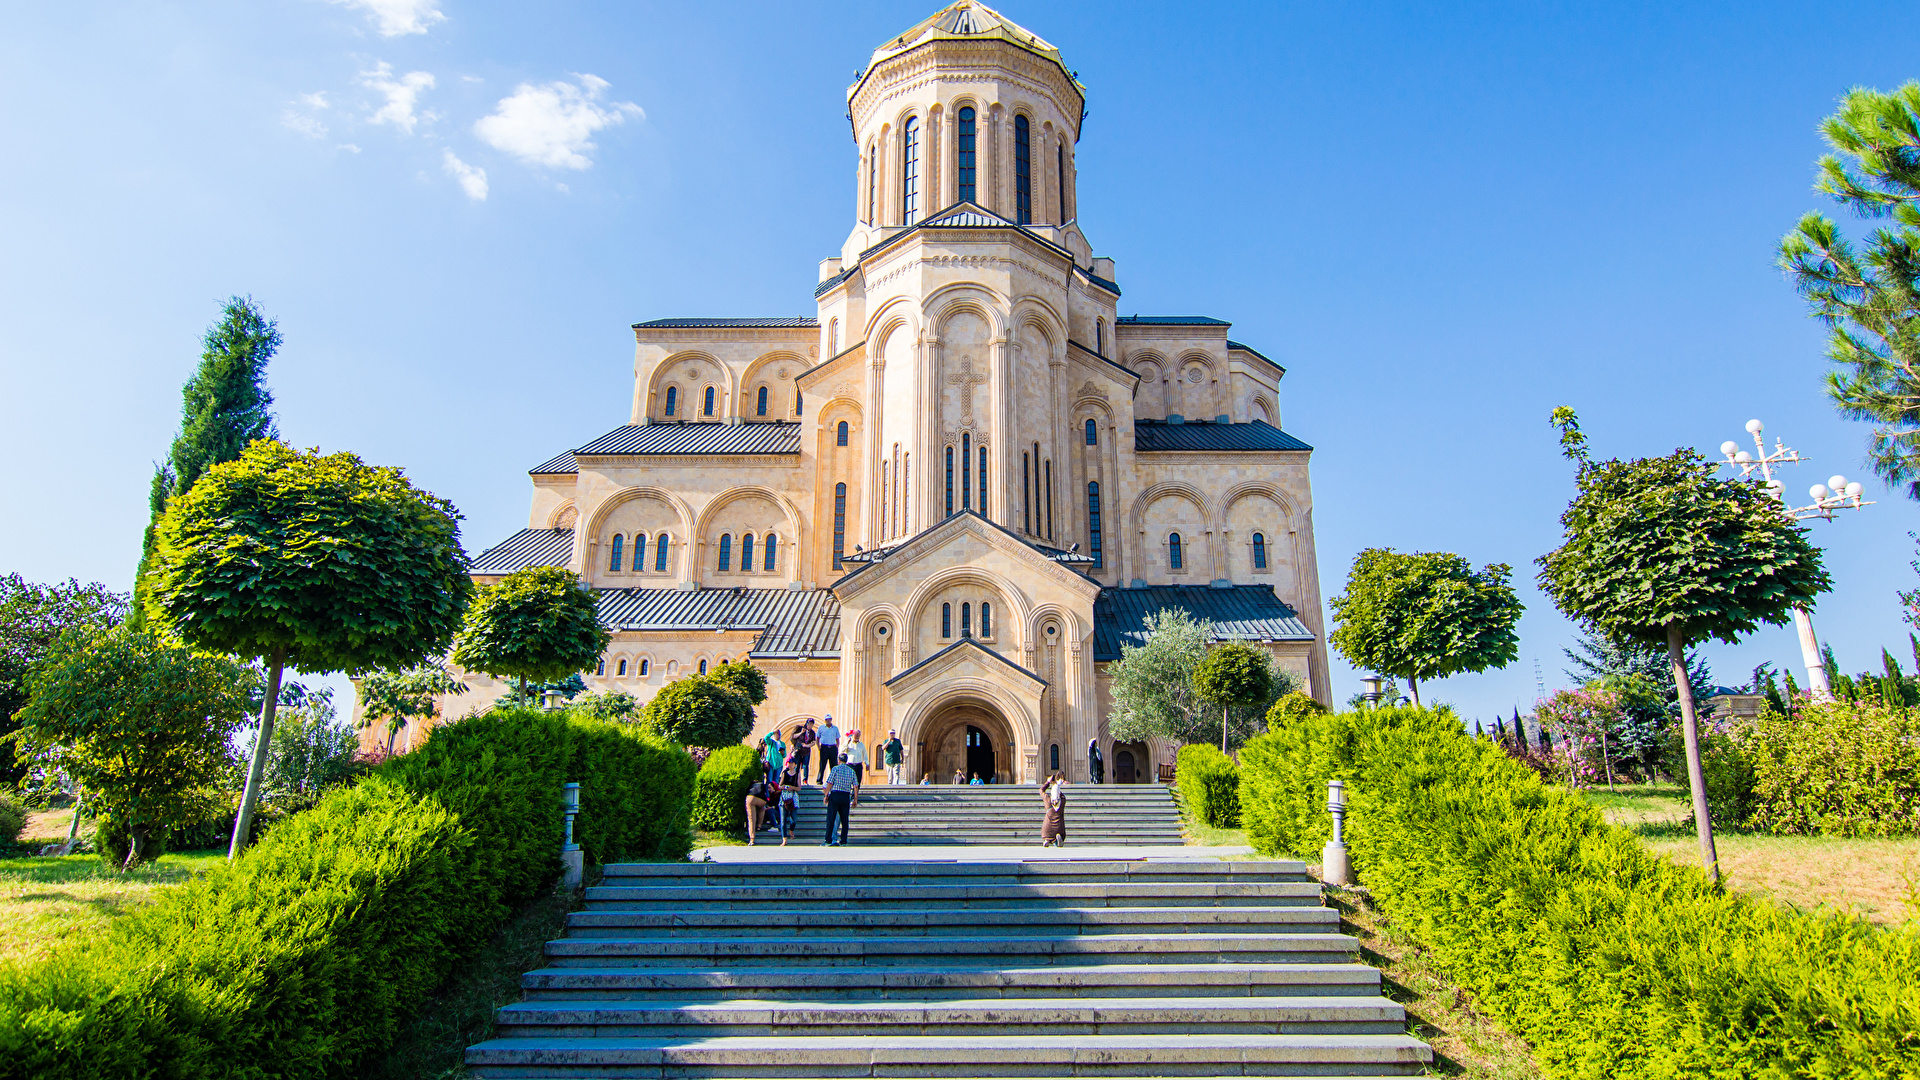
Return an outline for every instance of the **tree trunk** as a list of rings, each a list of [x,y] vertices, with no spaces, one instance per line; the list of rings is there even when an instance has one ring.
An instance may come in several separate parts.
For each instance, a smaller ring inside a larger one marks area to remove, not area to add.
[[[127,870],[149,860],[151,845],[151,826],[143,823],[130,826],[129,833],[128,852],[121,870]]]
[[[397,736],[404,725],[404,721],[401,725],[394,725],[390,724],[390,731],[389,740],[386,749],[386,755],[389,759],[393,754],[393,748],[397,740]]]
[[[1413,706],[1417,708],[1421,707],[1417,680],[1409,675],[1408,680],[1408,685]]]
[[[1668,651],[1675,678],[1681,712],[1692,805],[1701,857],[1706,874],[1717,884],[1720,880],[1701,760],[1695,704],[1686,666],[1685,654],[1679,626],[1671,623],[1667,629]]]
[[[273,728],[286,653],[286,649],[280,646],[268,657],[269,671],[265,699],[262,706],[259,730],[251,756],[248,774],[230,843],[229,860],[237,859],[247,845],[256,809]]]
[[[1223,705],[1223,715],[1222,742],[1221,747],[1223,754],[1228,753],[1228,727],[1230,711],[1230,707]]]

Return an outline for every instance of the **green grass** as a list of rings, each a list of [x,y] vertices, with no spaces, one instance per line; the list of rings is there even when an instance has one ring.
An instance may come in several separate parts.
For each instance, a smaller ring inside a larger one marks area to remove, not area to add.
[[[0,960],[33,960],[46,956],[64,942],[96,933],[118,916],[152,901],[165,886],[182,882],[225,861],[224,850],[167,854],[155,862],[123,873],[95,855],[0,859]]]
[[[1205,846],[1244,846],[1248,844],[1246,832],[1243,828],[1220,828],[1207,825],[1196,820],[1183,812],[1182,817],[1183,831],[1187,844]]]

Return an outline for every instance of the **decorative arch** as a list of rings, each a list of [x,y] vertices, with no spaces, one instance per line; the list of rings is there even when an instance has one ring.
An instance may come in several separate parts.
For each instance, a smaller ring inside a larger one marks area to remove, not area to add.
[[[1221,498],[1218,519],[1213,521],[1214,528],[1225,527],[1234,505],[1243,499],[1252,496],[1264,496],[1273,500],[1278,506],[1284,518],[1291,519],[1295,514],[1295,508],[1290,498],[1275,485],[1268,481],[1245,481],[1229,489]]]
[[[1185,482],[1168,480],[1155,484],[1144,490],[1135,499],[1129,511],[1129,527],[1135,534],[1143,527],[1145,513],[1152,504],[1163,498],[1182,498],[1190,501],[1199,512],[1199,520],[1212,527],[1217,520],[1207,499],[1197,488]]]
[[[904,744],[914,746],[919,742],[926,722],[950,706],[973,703],[984,703],[999,713],[1012,731],[1018,748],[1039,745],[1041,739],[1039,717],[1018,698],[1003,688],[985,679],[969,676],[945,681],[937,693],[928,694],[909,707],[904,717],[895,726]]]
[[[1025,628],[1029,622],[1031,601],[1011,580],[993,572],[976,566],[954,566],[935,571],[919,582],[902,606],[912,624],[917,627],[919,618],[941,591],[955,585],[974,584],[992,588],[1002,595],[1014,608],[1013,613],[1002,613],[1001,618],[1013,614],[1010,624]],[[1025,642],[1015,642],[1016,647]]]
[[[649,376],[647,416],[653,416],[661,405],[665,385],[669,383],[681,387],[682,393],[675,419],[689,413],[699,418],[702,392],[707,385],[715,386],[717,399],[732,404],[740,392],[737,374],[730,366],[711,353],[695,349],[676,352],[656,364]],[[708,365],[717,371],[717,376],[687,380],[674,378],[677,367],[690,361]],[[723,407],[718,415],[735,415]]]
[[[753,416],[755,402],[750,396],[761,385],[786,387],[785,393],[790,394],[799,374],[813,366],[812,361],[791,350],[777,349],[757,357],[746,366],[739,380],[739,395],[736,415]],[[782,400],[779,394],[773,394],[768,413],[768,419],[788,417],[791,409],[790,401]],[[764,372],[783,362],[792,364],[795,368],[784,381]]]
[[[574,500],[568,499],[556,507],[549,518],[549,528],[570,528],[575,527],[578,521],[578,510]]]
[[[871,636],[877,624],[883,621],[889,622],[893,629],[893,637],[898,638],[900,629],[907,622],[900,608],[890,603],[882,603],[868,609],[862,613],[856,624],[854,640],[865,641]]]
[[[908,333],[910,341],[917,339],[920,332],[918,313],[911,299],[906,297],[896,297],[869,316],[866,326],[865,340],[873,343],[869,352],[869,362],[884,365],[885,354],[892,334],[904,330]]]
[[[975,314],[988,324],[990,337],[997,338],[1006,336],[1007,320],[1002,316],[1000,307],[1005,299],[993,289],[976,282],[954,282],[939,288],[922,301],[922,311],[931,312],[929,323],[940,334],[951,320],[961,314]]]
[[[690,540],[696,542],[706,536],[722,510],[732,503],[741,499],[755,496],[767,499],[780,509],[786,520],[785,532],[792,540],[783,536],[782,547],[792,547],[792,559],[788,563],[795,578],[804,576],[806,563],[808,541],[801,525],[802,519],[798,507],[785,495],[765,485],[743,485],[730,488],[722,492],[703,507],[693,525]]]
[[[1258,411],[1258,415],[1249,417],[1249,419],[1262,419],[1270,424],[1274,423],[1278,415],[1277,409],[1272,401],[1264,395],[1256,395],[1250,403],[1253,408]]]
[[[1061,625],[1062,643],[1084,641],[1080,618],[1069,608],[1054,602],[1035,606],[1030,615],[1030,622],[1024,631],[1030,636],[1026,639],[1036,647],[1045,644],[1044,626],[1048,620],[1057,620]]]
[[[613,492],[594,507],[585,529],[579,531],[580,543],[591,544],[605,526],[613,511],[629,502],[645,498],[659,499],[673,509],[685,534],[682,541],[691,539],[695,516],[690,506],[677,494],[667,489],[649,485],[620,488]]]

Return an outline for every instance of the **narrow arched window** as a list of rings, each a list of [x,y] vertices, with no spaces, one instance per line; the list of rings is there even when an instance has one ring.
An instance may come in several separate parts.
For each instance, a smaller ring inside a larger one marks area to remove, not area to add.
[[[1050,771],[1058,772],[1060,768],[1060,755],[1058,743],[1050,745]]]
[[[945,481],[944,485],[945,505],[945,516],[952,516],[954,509],[954,450],[950,446],[945,449]]]
[[[644,533],[636,533],[633,537],[633,548],[631,556],[631,567],[634,573],[644,572],[645,568],[645,561],[647,538]]]
[[[726,572],[730,570],[731,566],[732,538],[730,534],[722,534],[719,540],[717,569],[721,572]]]
[[[972,107],[962,107],[957,116],[957,150],[958,200],[964,202],[976,202],[976,113]]]
[[[620,659],[617,664],[617,677],[624,677],[627,675],[628,661],[624,659]]]
[[[1044,486],[1043,503],[1045,510],[1045,537],[1051,541],[1054,532],[1053,525],[1052,487],[1051,480],[1051,461],[1047,459],[1044,463]]]
[[[1027,451],[1023,450],[1021,461],[1023,532],[1033,533],[1031,515],[1031,501],[1030,489],[1031,485],[1029,456]]]
[[[867,157],[868,178],[866,222],[871,225],[877,223],[878,212],[877,203],[877,180],[879,165],[877,147],[870,144]]]
[[[623,538],[620,534],[615,534],[611,540],[608,570],[612,572],[618,572],[622,570]]]
[[[1262,532],[1254,532],[1252,540],[1252,549],[1253,567],[1256,571],[1267,569],[1267,559],[1266,540]]]
[[[841,447],[845,447],[849,446],[850,431],[848,422],[843,420],[838,423],[836,430],[836,446]]]
[[[983,638],[992,636],[992,616],[990,602],[982,602],[980,609],[980,633]]]
[[[606,667],[604,658],[603,658],[597,662],[595,673],[597,677],[604,677]]]
[[[972,486],[971,443],[970,434],[963,433],[960,458],[961,462],[961,499],[962,509],[969,509],[972,505],[971,490]]]
[[[843,569],[845,535],[846,483],[837,483],[835,489],[832,552],[832,565],[835,570]]]
[[[666,391],[663,415],[669,417],[675,416],[677,401],[677,387],[669,386]]]
[[[756,415],[763,417],[768,415],[769,405],[769,391],[768,387],[763,386],[758,389]]]
[[[1099,484],[1091,481],[1087,488],[1089,531],[1089,553],[1095,569],[1103,569],[1103,541]]]
[[[776,560],[776,555],[778,543],[777,535],[770,532],[764,536],[763,541],[764,550],[763,563],[763,569],[767,572],[773,572],[777,569]]]
[[[984,517],[988,511],[987,447],[983,445],[978,448],[978,509]]]
[[[1089,418],[1085,421],[1084,428],[1084,433],[1085,445],[1094,446],[1098,444],[1097,431],[1097,426],[1094,419]]]
[[[911,452],[903,454],[901,477],[896,479],[896,486],[900,499],[902,508],[901,512],[902,530],[911,530],[911,499],[913,487],[910,480],[911,474]]]
[[[1056,176],[1058,195],[1058,222],[1063,224],[1069,220],[1067,208],[1067,190],[1064,160],[1064,144],[1056,144]]]
[[[1178,532],[1169,533],[1168,548],[1169,568],[1176,571],[1183,569],[1182,539]]]
[[[705,658],[699,661],[698,670],[698,674],[705,676],[708,672],[708,662]]]
[[[829,320],[828,333],[829,357],[837,355],[839,351],[840,335],[840,324],[838,318]]]
[[[753,571],[754,539],[753,534],[747,533],[742,536],[741,541],[740,564],[742,572],[749,572]]]
[[[710,386],[705,389],[703,415],[708,416],[713,416],[715,412],[715,388]]]
[[[920,133],[917,117],[907,117],[902,130],[902,169],[901,184],[902,224],[912,225],[917,219],[919,207],[919,177]]]
[[[966,638],[972,636],[971,627],[971,605],[964,602],[961,606],[960,619],[960,627],[961,637]]]
[[[951,629],[951,603],[943,603],[942,607],[941,624],[941,635],[942,639],[951,638],[952,634]]]
[[[656,539],[655,564],[655,572],[664,573],[668,570],[669,550],[669,534],[662,532]]]
[[[1096,354],[1104,356],[1104,320],[1096,320]]]
[[[1027,116],[1021,115],[1015,117],[1014,134],[1016,205],[1016,222],[1023,225],[1032,223],[1031,157],[1030,128]]]
[[[650,660],[642,658],[639,663],[638,674],[642,677],[646,677],[650,671]]]
[[[794,414],[797,416],[802,415],[802,393],[796,389],[795,408]]]

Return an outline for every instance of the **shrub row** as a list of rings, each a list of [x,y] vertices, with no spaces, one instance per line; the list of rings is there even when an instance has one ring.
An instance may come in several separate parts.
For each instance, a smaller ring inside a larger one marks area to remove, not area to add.
[[[1314,852],[1328,837],[1325,780],[1349,781],[1348,841],[1358,874],[1380,904],[1492,1013],[1529,1041],[1551,1075],[1577,1077],[1920,1076],[1920,930],[1879,930],[1851,916],[1809,914],[1724,893],[1696,869],[1662,861],[1580,798],[1548,786],[1492,744],[1470,739],[1451,715],[1414,709],[1382,709],[1307,719],[1250,741],[1241,753],[1243,810],[1252,844],[1264,854]]]
[[[424,745],[275,826],[239,860],[165,892],[155,904],[118,920],[98,938],[31,965],[0,968],[0,1077],[350,1077],[390,1045],[401,1019],[444,978],[453,963],[482,945],[510,913],[556,880],[562,827],[561,784],[572,779],[583,783],[583,812],[577,834],[590,860],[683,856],[693,769],[684,751],[625,726],[537,712],[507,710],[442,726]]]
[[[1210,744],[1188,744],[1179,750],[1176,763],[1176,783],[1181,801],[1190,817],[1208,826],[1220,828],[1236,828],[1241,823],[1240,770],[1230,757]]]
[[[1746,826],[1773,833],[1854,836],[1882,836],[1920,833],[1920,709],[1891,706],[1870,697],[1857,702],[1798,703],[1791,719],[1771,710],[1721,737],[1735,762],[1723,767],[1744,785],[1734,793],[1741,801]]]
[[[746,826],[744,798],[748,787],[762,777],[764,768],[754,747],[734,745],[711,750],[696,776],[692,815],[693,826],[713,832],[744,833]]]

